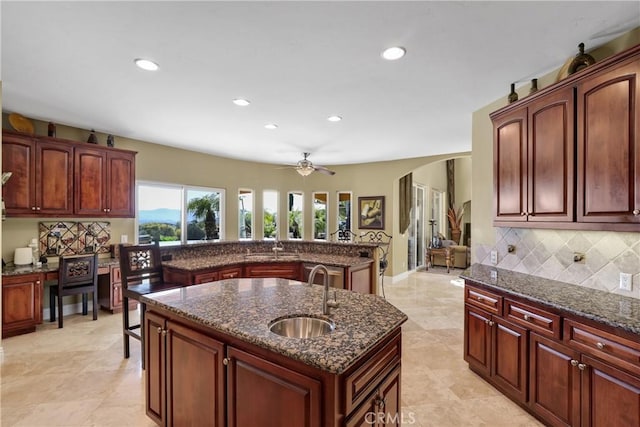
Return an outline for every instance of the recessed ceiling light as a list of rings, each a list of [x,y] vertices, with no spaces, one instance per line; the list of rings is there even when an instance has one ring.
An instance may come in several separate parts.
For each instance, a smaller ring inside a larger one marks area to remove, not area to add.
[[[246,106],[250,105],[250,101],[242,98],[237,98],[233,100],[233,102],[234,104],[240,106]]]
[[[402,58],[406,53],[406,52],[405,48],[401,47],[391,47],[389,48],[388,48],[382,52],[382,57],[387,60],[396,60]]]
[[[264,127],[267,129],[273,130],[278,128],[278,125],[273,123],[268,123],[270,124],[266,124]]]
[[[337,115],[332,115],[327,118],[328,121],[333,122],[338,122],[342,120],[342,117]]]
[[[134,63],[140,68],[147,71],[154,71],[158,70],[159,66],[154,62],[150,60],[141,58],[139,58],[134,60]]]

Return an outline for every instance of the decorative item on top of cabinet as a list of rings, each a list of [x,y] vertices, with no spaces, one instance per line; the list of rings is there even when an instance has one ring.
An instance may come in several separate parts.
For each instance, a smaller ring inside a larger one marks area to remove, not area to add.
[[[570,75],[587,67],[596,63],[595,59],[590,55],[584,53],[584,43],[581,43],[578,45],[579,49],[579,53],[572,61],[569,65],[568,70],[568,74]]]
[[[98,144],[98,140],[94,129],[91,129],[90,133],[88,137],[87,142],[93,144]]]
[[[516,91],[515,90],[515,83],[512,83],[511,86],[511,90],[508,96],[508,102],[511,103],[512,103],[518,100],[518,95]]]
[[[535,78],[531,80],[531,85],[529,93],[532,94],[538,91],[538,79]]]
[[[48,123],[47,132],[47,136],[52,137],[56,137],[56,127],[55,123],[51,122]]]
[[[107,137],[107,146],[110,147],[114,147],[115,145],[115,139],[114,135],[110,134]]]

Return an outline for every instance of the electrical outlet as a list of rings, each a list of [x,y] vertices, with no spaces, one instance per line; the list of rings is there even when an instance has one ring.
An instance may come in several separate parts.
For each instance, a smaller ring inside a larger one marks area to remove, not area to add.
[[[632,274],[624,273],[620,273],[620,280],[619,287],[621,290],[628,291],[632,291]]]
[[[492,250],[490,253],[490,259],[491,263],[495,265],[496,264],[498,263],[498,255],[496,250]]]

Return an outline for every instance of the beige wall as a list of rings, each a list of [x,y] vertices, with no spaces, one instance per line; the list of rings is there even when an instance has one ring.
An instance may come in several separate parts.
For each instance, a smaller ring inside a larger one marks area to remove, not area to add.
[[[286,193],[291,190],[304,192],[305,208],[304,239],[312,239],[311,217],[312,207],[312,192],[325,191],[329,193],[329,219],[328,228],[330,232],[337,229],[337,191],[352,191],[355,208],[358,197],[383,195],[386,199],[386,218],[385,229],[390,235],[397,231],[397,193],[398,179],[407,173],[422,166],[451,156],[424,157],[395,161],[348,165],[330,166],[337,173],[333,177],[316,173],[304,178],[290,168],[281,168],[277,165],[256,163],[219,157],[116,136],[115,147],[137,151],[136,162],[136,180],[222,188],[226,189],[225,222],[225,240],[234,240],[238,239],[237,208],[237,195],[240,188],[254,190],[254,212],[262,212],[262,191],[266,189],[278,190],[280,194],[280,212],[286,212]],[[8,218],[3,223],[2,255],[7,261],[12,260],[14,248],[29,244],[30,239],[37,236],[38,223],[41,219]],[[111,219],[112,241],[119,242],[119,235],[126,234],[132,239],[135,233],[135,221],[131,219]],[[406,270],[406,241],[402,247],[402,239],[394,239],[392,251],[401,254],[400,261],[391,262],[388,275]],[[90,131],[57,124],[57,137],[84,142]],[[46,135],[46,122],[33,119],[36,135]],[[279,215],[279,230],[287,230],[286,215]],[[262,217],[257,215],[255,225],[256,235],[262,231]],[[99,144],[105,145],[106,135],[97,132]],[[5,112],[3,118],[3,128],[10,129]],[[286,239],[286,234],[281,231],[279,238]],[[46,221],[65,218],[47,218],[41,220]],[[24,116],[29,117],[29,112],[20,111]],[[357,218],[354,218],[354,228],[357,228]]]
[[[640,233],[588,232],[494,228],[492,224],[493,206],[493,152],[492,127],[489,114],[507,104],[507,90],[504,96],[472,114],[472,157],[474,166],[471,173],[473,185],[471,192],[473,202],[472,221],[472,261],[489,264],[489,253],[493,248],[499,251],[500,267],[614,292],[620,271],[633,271],[635,283],[640,283],[640,262],[633,252],[640,253]],[[640,28],[636,28],[602,47],[589,52],[598,61],[636,45],[640,43]],[[555,70],[538,79],[538,87],[543,88],[555,82],[557,74]],[[586,264],[578,266],[572,263],[569,256],[574,251],[586,253]],[[529,82],[517,88],[520,99],[529,92]],[[506,250],[507,245],[517,243],[521,250],[509,255]],[[640,293],[635,292],[635,297],[640,297]]]

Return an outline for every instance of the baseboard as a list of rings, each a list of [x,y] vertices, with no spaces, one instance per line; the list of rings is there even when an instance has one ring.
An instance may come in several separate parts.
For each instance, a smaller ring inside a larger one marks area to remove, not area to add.
[[[69,304],[63,305],[63,316],[74,314],[82,314],[82,301],[74,304]],[[44,308],[43,311],[43,322],[50,322],[50,315],[51,311],[50,308]],[[91,299],[88,302],[88,313],[91,314],[93,309],[93,305]],[[98,304],[98,310],[100,307]],[[56,313],[57,316],[60,313]],[[56,309],[57,312],[57,306]]]

